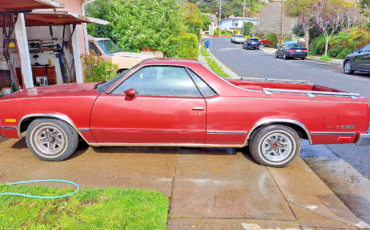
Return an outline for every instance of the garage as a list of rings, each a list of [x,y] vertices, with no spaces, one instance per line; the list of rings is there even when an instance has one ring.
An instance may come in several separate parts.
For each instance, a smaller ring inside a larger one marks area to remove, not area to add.
[[[23,88],[29,88],[48,85],[71,83],[83,83],[83,63],[81,63],[81,53],[80,44],[76,26],[86,23],[96,23],[104,25],[109,23],[103,20],[86,17],[76,13],[68,11],[58,11],[55,9],[65,7],[64,3],[48,0],[26,0],[10,2],[7,0],[0,0],[0,24],[4,35],[0,39],[0,44],[2,44],[0,58],[0,87],[2,90],[2,95],[17,91]]]

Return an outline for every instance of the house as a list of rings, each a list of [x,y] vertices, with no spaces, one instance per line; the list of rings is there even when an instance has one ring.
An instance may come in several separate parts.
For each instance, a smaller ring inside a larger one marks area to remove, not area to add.
[[[234,17],[230,18],[226,18],[221,20],[221,22],[220,29],[230,31],[237,30],[241,31],[243,23],[243,17]],[[244,18],[244,21],[245,23],[250,22],[254,24],[255,26],[259,24],[259,19],[255,18]]]
[[[33,88],[40,83],[42,77],[42,83],[47,85],[69,83],[73,82],[82,83],[84,79],[83,73],[84,69],[84,65],[80,55],[87,53],[87,35],[84,31],[84,23],[96,23],[104,25],[109,23],[105,21],[84,16],[84,0],[58,0],[58,2],[53,0],[22,0],[22,4],[16,1],[0,0],[0,12],[3,16],[0,19],[0,24],[7,33],[2,37],[0,37],[0,44],[4,44],[5,49],[0,53],[0,88],[13,87],[14,83],[17,89],[22,88]]]

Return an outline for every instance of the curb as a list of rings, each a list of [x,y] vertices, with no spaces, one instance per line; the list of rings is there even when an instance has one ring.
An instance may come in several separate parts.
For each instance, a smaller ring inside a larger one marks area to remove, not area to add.
[[[225,65],[215,57],[214,53],[213,55],[213,61],[216,62],[219,67],[228,75],[230,79],[240,79],[240,76],[239,76]],[[204,56],[201,54],[200,49],[200,45],[199,47],[199,54],[198,61],[210,68],[207,61],[206,61]],[[209,54],[208,50],[207,48],[207,51]]]

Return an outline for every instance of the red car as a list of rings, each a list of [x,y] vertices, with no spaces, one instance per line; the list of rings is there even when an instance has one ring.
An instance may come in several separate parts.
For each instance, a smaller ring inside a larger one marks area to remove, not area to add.
[[[195,60],[175,59],[148,59],[107,82],[99,83],[68,84],[24,89],[0,99],[0,107],[1,137],[22,138],[22,133],[26,132],[26,141],[31,152],[41,160],[52,161],[60,161],[68,158],[74,153],[81,138],[92,146],[171,146],[194,147],[223,147],[240,148],[248,146],[253,157],[260,164],[279,167],[285,166],[300,153],[300,138],[309,140],[310,144],[331,144],[354,143],[358,145],[370,145],[370,136],[367,132],[369,125],[369,106],[367,100],[357,94],[353,94],[322,86],[305,83],[267,82],[226,79],[217,75]]]
[[[266,44],[271,45],[271,41],[263,39],[261,39],[260,41],[259,39],[259,44],[262,46]]]

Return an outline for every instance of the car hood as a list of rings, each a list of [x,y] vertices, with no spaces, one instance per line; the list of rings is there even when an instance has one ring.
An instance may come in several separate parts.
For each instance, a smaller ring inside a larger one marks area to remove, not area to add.
[[[98,82],[94,82],[92,83],[75,83],[65,84],[46,86],[36,87],[27,89],[23,89],[19,91],[4,97],[0,100],[11,99],[23,98],[44,97],[72,97],[97,96],[101,94],[94,89]]]
[[[130,52],[116,52],[118,53],[113,53],[113,56],[116,57],[127,57],[138,58],[143,59],[154,58],[155,56],[151,54],[146,54]]]

